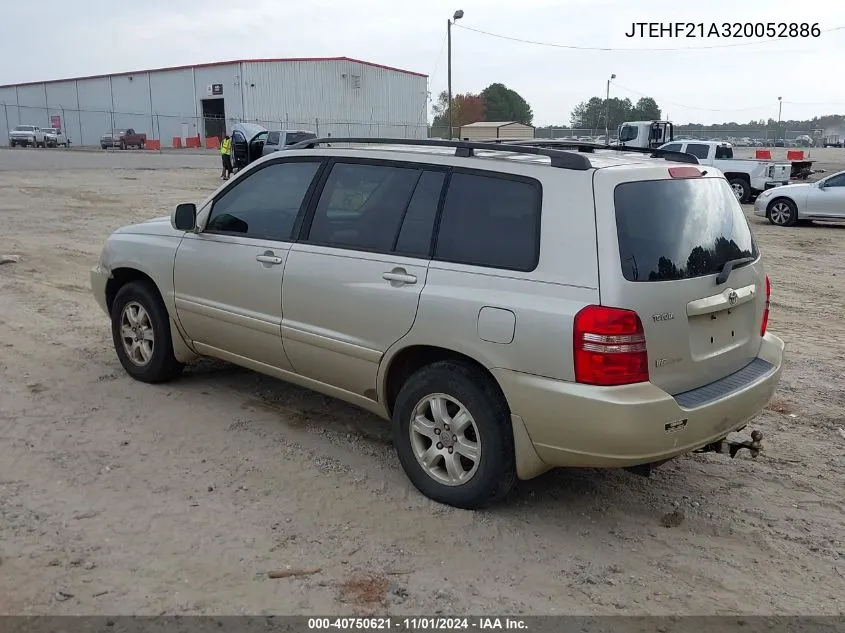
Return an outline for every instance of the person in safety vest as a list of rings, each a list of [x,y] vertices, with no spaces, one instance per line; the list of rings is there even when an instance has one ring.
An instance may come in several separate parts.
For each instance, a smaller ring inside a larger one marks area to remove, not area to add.
[[[223,169],[221,175],[221,179],[228,180],[233,171],[232,160],[232,141],[228,134],[225,134],[220,146],[220,153],[221,153]]]

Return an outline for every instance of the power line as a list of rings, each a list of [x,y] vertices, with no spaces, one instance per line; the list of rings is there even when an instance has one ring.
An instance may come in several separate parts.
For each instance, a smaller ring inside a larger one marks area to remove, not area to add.
[[[710,112],[723,112],[727,113],[756,111],[763,110],[774,106],[770,104],[747,108],[735,109],[723,109],[703,108],[669,101],[660,99],[661,103],[683,108],[687,109]],[[611,82],[613,86],[620,88],[625,91],[643,97],[648,97],[658,99],[652,95],[648,95],[626,87],[615,82]]]
[[[517,42],[535,45],[562,49],[590,51],[634,51],[651,52],[708,50],[749,46],[779,41],[784,41],[790,38],[773,38],[747,42],[693,47],[645,48],[632,48],[598,47],[570,45],[532,40],[494,33],[456,23],[455,27],[496,38]],[[822,30],[819,33],[826,33],[845,29],[845,25]]]
[[[433,80],[439,68],[440,62],[441,61],[446,44],[448,36],[448,35],[444,35],[438,55],[435,62],[434,69],[429,76],[429,87],[433,84]],[[428,111],[428,98],[423,107],[422,118],[427,121]]]

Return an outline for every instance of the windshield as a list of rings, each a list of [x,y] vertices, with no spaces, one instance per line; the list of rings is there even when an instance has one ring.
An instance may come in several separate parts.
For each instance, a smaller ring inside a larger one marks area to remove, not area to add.
[[[34,126],[26,125],[19,125],[14,128],[15,131],[33,131],[35,130]]]
[[[617,234],[623,275],[627,281],[646,282],[688,279],[719,273],[726,261],[747,257],[757,258],[758,251],[746,218],[727,181],[720,178],[646,181],[624,183],[617,186],[615,192]]]
[[[304,141],[316,138],[316,134],[308,132],[291,132],[286,134],[285,143],[287,145],[292,145]]]
[[[54,128],[42,128],[42,131],[49,134],[56,134],[57,132],[58,131]]]
[[[624,142],[631,141],[636,139],[638,135],[638,129],[636,126],[626,125],[622,125],[619,134],[619,141]]]

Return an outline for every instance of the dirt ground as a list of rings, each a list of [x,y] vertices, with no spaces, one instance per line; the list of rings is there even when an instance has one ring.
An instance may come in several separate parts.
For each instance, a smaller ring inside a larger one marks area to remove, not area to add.
[[[93,153],[0,151],[0,254],[20,257],[0,270],[0,614],[351,614],[355,613],[530,614],[843,614],[845,605],[845,440],[837,429],[845,426],[845,224],[778,229],[749,213],[773,283],[770,328],[786,340],[788,360],[777,398],[752,426],[766,435],[760,458],[693,455],[666,464],[649,479],[621,471],[556,471],[522,484],[504,504],[476,514],[440,506],[420,496],[406,480],[393,453],[386,424],[368,414],[316,394],[236,367],[209,362],[187,371],[182,380],[162,387],[139,384],[125,376],[111,346],[108,320],[89,295],[88,274],[108,233],[121,225],[168,213],[177,202],[200,200],[219,183],[217,158],[127,154],[118,158]],[[317,573],[271,580],[267,572],[301,569]]]

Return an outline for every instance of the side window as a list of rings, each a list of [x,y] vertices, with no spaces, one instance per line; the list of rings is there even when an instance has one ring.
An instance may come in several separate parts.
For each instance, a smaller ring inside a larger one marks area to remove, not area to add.
[[[841,174],[829,177],[825,182],[825,187],[845,187],[845,174]]]
[[[672,143],[667,145],[666,145],[661,149],[668,151],[674,151],[676,152],[681,151],[682,144],[678,143]]]
[[[407,209],[401,229],[397,239],[395,250],[398,254],[406,254],[412,256],[429,256],[432,234],[445,176],[444,172],[425,171],[419,180]]]
[[[434,259],[451,262],[522,271],[531,271],[537,266],[539,253],[539,236],[541,197],[541,187],[535,181],[519,180],[454,172],[449,185],[439,228]]]
[[[332,168],[318,202],[307,240],[313,243],[372,251],[391,252],[413,192],[422,174],[422,169],[353,163],[336,163]]]
[[[272,131],[268,133],[266,145],[279,145],[280,137],[280,132]]]
[[[710,146],[708,145],[697,143],[689,143],[686,147],[686,153],[690,154],[700,159],[706,159],[709,154]]]
[[[320,165],[318,161],[276,163],[260,169],[241,180],[214,202],[205,232],[238,234],[243,236],[287,241],[291,239],[292,228],[305,196]]]

